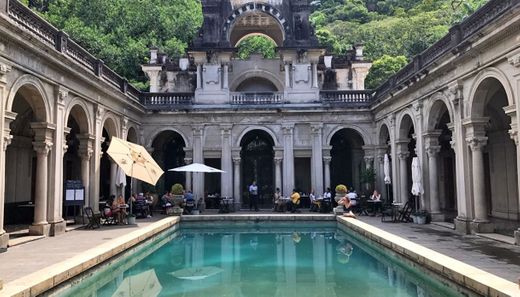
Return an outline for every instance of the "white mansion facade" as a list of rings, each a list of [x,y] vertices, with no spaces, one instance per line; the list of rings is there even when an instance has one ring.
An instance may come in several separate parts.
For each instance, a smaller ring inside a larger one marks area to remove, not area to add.
[[[409,201],[411,187],[410,160],[416,156],[421,164],[424,193],[420,198],[420,206],[432,213],[433,219],[453,221],[460,232],[503,232],[511,234],[520,227],[518,116],[520,89],[520,2],[515,0],[493,0],[460,24],[376,90],[364,90],[364,80],[371,64],[363,58],[363,47],[358,45],[342,57],[328,56],[318,43],[309,22],[309,0],[259,1],[202,0],[204,23],[186,58],[172,59],[151,48],[149,64],[142,66],[150,81],[150,92],[140,92],[116,73],[16,0],[0,1],[0,130],[3,134],[0,140],[0,248],[7,247],[6,225],[27,223],[35,234],[57,235],[65,231],[64,180],[80,180],[85,188],[85,204],[97,209],[100,198],[116,193],[116,168],[105,152],[111,136],[119,137],[145,146],[165,170],[192,162],[205,163],[226,171],[222,176],[166,172],[155,189],[161,194],[175,182],[182,183],[199,197],[216,192],[235,199],[236,204],[247,205],[246,186],[257,180],[266,205],[276,187],[288,196],[293,188],[306,192],[314,189],[319,195],[327,188],[342,183],[361,191],[367,167],[376,171],[375,187],[387,196],[383,179],[383,155],[390,155],[392,181],[388,195],[395,201]],[[267,59],[254,55],[248,60],[235,59],[235,47],[243,38],[253,34],[268,36],[277,44],[278,59]]]

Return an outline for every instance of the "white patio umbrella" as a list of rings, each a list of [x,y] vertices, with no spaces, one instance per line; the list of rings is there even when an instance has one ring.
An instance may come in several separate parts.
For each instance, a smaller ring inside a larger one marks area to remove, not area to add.
[[[390,169],[390,162],[388,154],[385,154],[384,157],[383,169],[384,173],[384,182],[386,186],[386,201],[389,201],[390,198],[389,193],[389,185],[391,184]]]
[[[205,266],[203,267],[191,267],[182,269],[169,273],[171,275],[179,279],[190,280],[200,280],[220,273],[224,271],[223,269],[218,267],[212,266]]]
[[[126,277],[123,280],[112,297],[155,297],[159,295],[162,289],[162,287],[153,268],[144,272],[134,275]]]
[[[423,195],[424,191],[422,183],[422,177],[421,170],[418,157],[414,157],[412,160],[411,170],[412,178],[412,186],[411,193],[416,197],[415,206],[416,210],[418,210],[417,196]]]
[[[208,166],[204,164],[197,163],[193,163],[191,164],[180,167],[179,167],[167,170],[169,171],[184,172],[193,172],[212,173],[225,173],[225,171]]]
[[[121,187],[121,191],[122,195],[124,195],[126,184],[126,175],[121,167],[118,166],[116,173],[116,182],[115,180],[116,187]]]

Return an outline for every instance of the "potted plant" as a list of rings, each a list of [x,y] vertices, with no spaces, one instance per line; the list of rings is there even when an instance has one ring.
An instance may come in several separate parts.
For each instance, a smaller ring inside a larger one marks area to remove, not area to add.
[[[414,223],[419,224],[426,224],[427,216],[428,216],[428,212],[425,210],[418,210],[412,214],[412,217],[414,221]]]
[[[344,197],[346,196],[347,188],[345,185],[341,184],[340,184],[336,186],[335,191],[335,199],[336,203]],[[339,205],[333,209],[334,214],[339,215],[343,214],[343,206],[341,205]]]
[[[362,169],[360,173],[360,182],[364,185],[365,189],[365,193],[370,194],[371,190],[372,187],[375,181],[376,174],[374,168],[370,167],[364,169]]]
[[[173,185],[171,189],[173,201],[174,202],[173,213],[175,214],[179,214],[179,215],[183,213],[182,205],[184,201],[184,190],[182,184],[177,183]]]

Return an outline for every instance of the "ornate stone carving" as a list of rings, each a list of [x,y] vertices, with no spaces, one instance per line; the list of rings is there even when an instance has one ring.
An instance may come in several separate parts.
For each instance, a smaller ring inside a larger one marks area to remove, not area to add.
[[[486,137],[470,137],[472,138],[467,138],[466,140],[472,151],[473,152],[482,150],[485,145],[486,145],[488,138]]]
[[[520,53],[518,54],[517,54],[513,56],[508,58],[508,62],[515,67],[520,67]]]
[[[288,124],[284,124],[286,125],[282,125],[282,130],[284,135],[292,135],[294,130],[294,125]]]
[[[231,134],[232,129],[232,125],[230,124],[222,124],[224,125],[220,125],[221,132],[222,136],[230,136]]]
[[[57,93],[57,103],[63,105],[65,100],[68,98],[69,94],[69,90],[65,88],[61,87],[58,87]]]
[[[0,63],[0,82],[4,82],[5,78],[4,77],[6,74],[12,70],[12,67],[9,65],[2,63]]]
[[[513,139],[517,147],[519,146],[519,143],[518,130],[512,129],[510,131],[509,129],[509,134],[511,138],[512,139]]]
[[[10,145],[13,138],[13,134],[12,136],[9,131],[5,131],[7,132],[4,132],[4,139],[3,146],[3,150],[6,151],[8,146]]]
[[[328,156],[324,156],[326,157],[323,157],[323,162],[327,164],[330,164],[332,157]]]
[[[454,106],[458,106],[461,101],[462,101],[463,97],[463,86],[460,82],[456,82],[449,85],[446,94],[447,98],[453,102]]]
[[[193,159],[191,158],[184,158],[184,163],[187,165],[192,163],[193,161]]]
[[[310,129],[311,127],[311,134],[315,134],[320,135],[322,131],[323,126],[324,125],[320,123],[318,124],[311,124]]]
[[[429,157],[434,157],[440,152],[441,148],[440,146],[436,145],[431,145],[427,147],[426,147],[425,151]]]
[[[241,161],[241,158],[239,157],[235,157],[233,158],[232,159],[232,160],[235,166],[236,165],[240,165]]]
[[[284,159],[280,157],[276,157],[275,156],[274,161],[276,165],[281,165],[281,164],[283,160]]]
[[[402,160],[406,160],[410,155],[410,153],[408,152],[401,152],[397,153],[398,158]]]
[[[44,142],[33,142],[33,147],[37,154],[40,155],[48,155],[48,154],[52,148],[53,144],[52,142],[46,141]]]
[[[204,125],[193,125],[192,127],[193,135],[196,136],[203,136],[204,132]]]
[[[96,119],[101,119],[104,113],[105,109],[102,105],[98,104],[95,107],[95,111]]]

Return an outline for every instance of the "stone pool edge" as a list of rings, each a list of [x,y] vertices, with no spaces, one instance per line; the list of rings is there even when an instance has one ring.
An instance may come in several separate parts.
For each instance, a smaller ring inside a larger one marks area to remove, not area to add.
[[[35,272],[23,277],[4,284],[3,288],[0,292],[0,296],[10,296],[14,297],[23,296],[36,296],[74,277],[135,246],[157,234],[179,223],[180,217],[168,217],[97,246],[71,258],[55,264]]]
[[[484,296],[520,296],[520,289],[518,285],[514,283],[482,270],[437,252],[393,234],[353,218],[341,217],[337,216],[337,221],[341,224],[376,243],[393,251],[419,264],[424,267],[441,275],[461,286],[468,288]]]

